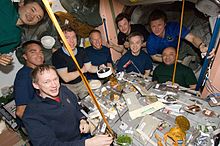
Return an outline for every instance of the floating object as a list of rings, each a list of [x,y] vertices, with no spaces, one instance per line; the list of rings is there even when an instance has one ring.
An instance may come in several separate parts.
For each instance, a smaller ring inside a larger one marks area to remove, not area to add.
[[[53,47],[55,43],[55,39],[51,36],[45,36],[41,38],[41,42],[44,48],[48,49],[52,49],[52,47]]]
[[[101,85],[101,81],[97,80],[92,80],[89,82],[91,89],[96,89],[100,88],[102,84]]]
[[[112,71],[110,67],[105,67],[107,68],[102,68],[99,70],[98,70],[97,74],[99,78],[104,78],[109,77],[112,73]]]
[[[176,124],[174,127],[170,129],[170,131],[164,134],[164,140],[166,144],[169,137],[173,142],[172,145],[175,146],[180,146],[178,145],[185,146],[186,140],[186,131],[189,130],[190,126],[190,122],[189,121],[186,117],[182,116],[177,116],[175,120],[175,124]]]

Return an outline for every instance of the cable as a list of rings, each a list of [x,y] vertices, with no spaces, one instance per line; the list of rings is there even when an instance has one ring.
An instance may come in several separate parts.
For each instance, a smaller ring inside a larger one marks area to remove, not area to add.
[[[133,65],[140,75],[142,74],[138,68],[134,63],[132,60],[130,60],[132,65]]]

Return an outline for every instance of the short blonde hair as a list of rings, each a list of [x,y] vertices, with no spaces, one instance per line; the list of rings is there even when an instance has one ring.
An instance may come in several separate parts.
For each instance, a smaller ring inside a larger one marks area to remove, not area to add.
[[[32,82],[34,83],[38,82],[38,81],[37,75],[39,74],[41,74],[45,71],[52,70],[54,70],[56,73],[58,77],[58,73],[55,67],[51,65],[45,64],[44,64],[37,66],[32,72],[31,77],[32,75]]]

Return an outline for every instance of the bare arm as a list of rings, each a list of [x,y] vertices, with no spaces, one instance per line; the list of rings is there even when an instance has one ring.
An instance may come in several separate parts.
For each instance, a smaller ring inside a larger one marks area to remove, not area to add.
[[[98,66],[95,66],[91,64],[91,62],[87,63],[85,63],[84,66],[88,72],[92,73],[96,73],[98,70]]]
[[[193,44],[196,48],[200,49],[200,51],[204,53],[205,52],[207,52],[208,48],[206,46],[200,38],[191,33],[190,33],[186,35],[185,39]]]
[[[149,76],[150,72],[150,70],[145,70],[144,77],[145,78],[147,78]]]
[[[151,55],[151,57],[153,60],[154,61],[158,62],[162,62],[162,55],[160,54],[154,54],[156,55]]]
[[[111,63],[107,63],[107,67],[110,67],[112,71],[112,73],[116,73],[115,72]]]
[[[191,33],[189,33],[185,38],[186,40],[190,42],[203,53],[206,53],[208,50],[208,48],[204,42],[203,44],[203,41],[198,37]],[[209,54],[208,58],[212,58],[215,54],[215,52],[216,48],[213,48],[213,49]]]
[[[118,45],[111,42],[110,43],[105,45],[109,48],[111,48],[116,51],[122,54],[126,53],[126,50],[123,45]]]
[[[60,68],[62,69],[57,69],[59,75],[65,82],[69,82],[75,79],[80,76],[79,72],[77,71],[72,72],[68,72],[67,68]],[[82,71],[84,74],[83,68]]]
[[[26,106],[27,105],[19,105],[21,106],[17,106],[16,109],[16,115],[21,119],[22,119]]]
[[[190,89],[195,90],[196,86],[196,84],[192,84],[194,85],[189,85]]]

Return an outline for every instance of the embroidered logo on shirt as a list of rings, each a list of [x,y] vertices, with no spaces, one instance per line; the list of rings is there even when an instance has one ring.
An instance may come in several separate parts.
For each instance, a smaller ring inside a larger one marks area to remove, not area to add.
[[[67,97],[66,101],[70,104],[70,101]]]
[[[172,36],[168,36],[166,37],[168,41],[173,41],[173,40]]]

